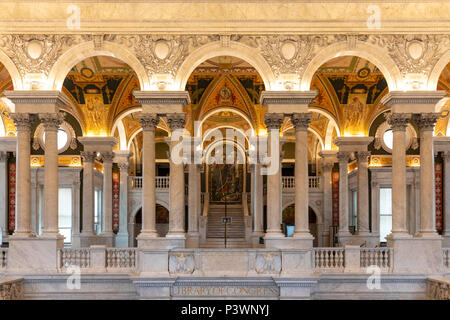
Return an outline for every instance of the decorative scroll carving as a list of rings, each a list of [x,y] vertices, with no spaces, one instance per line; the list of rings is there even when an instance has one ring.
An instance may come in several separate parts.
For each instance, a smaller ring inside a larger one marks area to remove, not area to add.
[[[351,152],[347,151],[338,151],[336,155],[338,159],[340,165],[342,164],[347,165],[349,159],[351,154]]]
[[[266,113],[264,117],[264,122],[268,130],[277,129],[279,130],[281,127],[283,123],[284,115],[279,113]]]
[[[294,126],[296,131],[299,130],[307,130],[308,127],[311,121],[312,115],[312,113],[294,113],[291,117],[291,121]]]
[[[112,162],[114,158],[114,153],[112,152],[102,152],[101,155],[103,162],[112,163]]]
[[[181,252],[177,253],[171,253],[169,257],[169,271],[170,273],[185,274],[191,274],[194,272],[195,266],[194,257],[192,253],[188,253]]]
[[[20,113],[14,113],[10,115],[12,119],[14,122],[16,129],[17,132],[21,131],[24,132],[29,132],[31,131],[31,127],[35,120],[34,116],[30,114]]]
[[[368,160],[371,154],[371,152],[369,151],[358,151],[357,153],[358,163],[365,164],[367,165]]]
[[[183,129],[185,125],[186,121],[186,115],[183,113],[175,113],[171,114],[167,114],[167,122],[169,126],[171,131],[173,131],[179,129]]]
[[[279,253],[273,252],[268,252],[264,253],[258,254],[256,256],[255,265],[255,269],[258,274],[273,274],[280,273],[281,271],[281,256]]]
[[[401,73],[404,75],[408,73],[420,73],[428,76],[432,68],[443,54],[450,47],[450,37],[447,35],[436,35],[424,34],[422,35],[359,35],[358,40],[384,48],[399,68]]]
[[[420,130],[434,130],[435,125],[437,121],[440,117],[440,113],[424,113],[422,114],[417,114],[413,116],[414,122],[416,123]]]
[[[411,117],[411,114],[395,113],[388,113],[384,115],[388,123],[391,127],[393,131],[405,131]]]
[[[53,65],[63,52],[69,48],[83,41],[87,41],[91,39],[91,35],[64,35],[22,34],[15,34],[11,35],[0,35],[0,46],[15,64],[22,76],[28,73],[42,73],[48,75]]]
[[[40,119],[45,131],[57,131],[64,119],[64,114],[62,113],[42,113],[44,114],[39,114],[39,119]]]
[[[168,74],[175,76],[180,66],[188,55],[195,49],[210,42],[220,40],[219,35],[133,35],[129,36],[125,35],[110,35],[106,40],[121,44],[133,50],[140,61],[149,74]]]
[[[301,74],[309,63],[320,49],[325,47],[333,43],[346,40],[347,35],[323,35],[319,36],[311,35],[288,35],[284,36],[276,35],[261,36],[245,35],[233,35],[230,40],[240,42],[254,48],[258,48],[265,59],[270,66],[276,77],[284,73],[290,73]]]
[[[95,152],[87,151],[81,151],[80,154],[84,162],[93,162],[97,155]]]
[[[155,114],[142,114],[139,120],[144,131],[155,131],[157,124],[158,126],[159,120],[159,116]]]

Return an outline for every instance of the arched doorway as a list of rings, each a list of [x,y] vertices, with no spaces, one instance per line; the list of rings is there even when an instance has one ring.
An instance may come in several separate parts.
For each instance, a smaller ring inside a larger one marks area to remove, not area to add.
[[[169,225],[169,212],[163,205],[156,204],[156,229],[160,237],[165,237],[168,231]],[[142,207],[137,212],[134,219],[133,230],[133,246],[137,248],[137,237],[140,233],[142,228]]]
[[[295,225],[295,204],[291,204],[283,210],[282,216],[282,220],[283,226],[286,231],[289,236],[291,231],[292,233]],[[314,247],[318,247],[318,238],[317,217],[315,212],[310,206],[308,212],[309,227],[310,233],[314,236],[313,245]]]

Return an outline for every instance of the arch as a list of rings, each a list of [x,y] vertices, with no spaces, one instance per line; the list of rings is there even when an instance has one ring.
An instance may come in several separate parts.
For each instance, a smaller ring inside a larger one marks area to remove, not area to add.
[[[22,77],[13,61],[0,49],[0,63],[2,63],[8,72],[13,84],[13,89],[16,90],[24,90]]]
[[[224,144],[229,145],[236,146],[241,155],[243,160],[245,161],[246,157],[245,147],[241,145],[235,141],[225,140],[227,139],[223,139],[221,140],[215,141],[209,145],[207,147],[204,151],[204,157],[203,161],[208,164],[209,162],[207,161],[208,157],[218,144]]]
[[[3,117],[0,116],[0,136],[6,136],[6,132],[5,127],[3,121]]]
[[[393,60],[379,47],[365,43],[357,42],[353,48],[350,48],[348,42],[340,42],[328,46],[320,51],[310,62],[307,66],[301,78],[300,85],[300,89],[305,91],[310,90],[313,77],[318,68],[328,61],[334,58],[344,56],[357,56],[365,59],[371,62],[377,66],[383,74],[387,82],[389,90],[390,91],[398,90],[402,82],[401,72]]]
[[[275,86],[275,77],[270,67],[266,61],[262,56],[257,49],[251,47],[235,41],[230,41],[229,46],[225,46],[219,41],[215,41],[200,47],[193,51],[184,61],[181,65],[175,77],[175,82],[174,84],[175,90],[184,90],[189,77],[196,67],[206,60],[219,56],[231,56],[239,58],[249,63],[257,70],[263,81],[265,86],[265,90],[269,90]]]
[[[142,205],[138,206],[137,206],[134,211],[133,210],[130,216],[130,221],[133,222],[135,221],[136,214],[142,209]],[[169,211],[169,213],[170,215],[169,204],[164,201],[156,199],[155,204],[156,206],[156,204],[160,205],[165,208],[165,209]]]
[[[309,127],[308,126],[307,130],[315,135],[318,139],[321,145],[322,149],[323,151],[324,149],[324,143],[322,138],[319,134],[318,132],[317,132],[313,129]],[[285,132],[293,128],[293,125],[289,126],[284,129],[283,128],[283,132]]]
[[[431,71],[428,78],[426,89],[429,90],[433,90],[431,91],[437,90],[438,82],[441,75],[448,63],[450,63],[450,50],[447,50],[441,57],[434,66]]]
[[[130,148],[131,143],[133,140],[137,135],[138,134],[144,130],[141,128],[139,128],[133,133],[127,143],[127,148],[125,149],[131,151]],[[157,128],[158,128],[169,133],[166,128],[162,127],[158,125],[157,124]]]
[[[220,108],[215,108],[210,110],[204,114],[196,130],[196,136],[199,137],[202,135],[202,126],[205,120],[211,116],[222,111],[226,111],[235,113],[242,117],[250,125],[252,132],[252,136],[255,135],[255,130],[250,118],[244,113],[240,110],[236,108],[230,107],[218,107]]]
[[[308,205],[314,212],[317,219],[316,222],[318,224],[322,224],[323,222],[323,218],[320,210],[311,202],[309,202]],[[284,204],[283,204],[282,208],[282,212],[287,208],[292,205],[295,205],[295,200],[291,200]]]
[[[204,143],[210,134],[217,130],[225,128],[230,128],[235,130],[244,137],[247,141],[248,143],[249,139],[243,130],[239,128],[232,125],[221,125],[223,126],[219,126],[212,128],[208,129],[205,133],[202,139],[202,143]]]
[[[88,41],[77,45],[71,48],[61,55],[52,68],[49,74],[47,89],[52,90],[61,90],[63,85],[64,80],[71,69],[79,62],[87,58],[95,56],[108,56],[117,58],[126,63],[133,69],[137,76],[141,90],[149,90],[150,86],[150,83],[145,69],[135,55],[125,47],[108,41],[103,42],[101,48],[94,48],[94,41]]]
[[[314,112],[315,112],[325,116],[325,117],[329,119],[329,122],[333,124],[336,129],[337,135],[340,136],[340,129],[335,118],[327,112],[321,109],[312,107],[307,109],[309,110],[307,111]]]

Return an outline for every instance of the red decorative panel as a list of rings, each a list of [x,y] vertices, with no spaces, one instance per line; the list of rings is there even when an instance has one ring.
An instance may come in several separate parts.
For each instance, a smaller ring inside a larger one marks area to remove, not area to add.
[[[10,232],[14,232],[15,228],[15,215],[16,193],[16,164],[14,163],[10,163],[8,168],[9,174],[9,220],[8,229]]]
[[[339,172],[333,172],[332,175],[332,205],[333,211],[332,209],[333,217],[333,226],[339,226]]]
[[[120,183],[120,174],[118,173],[113,173],[113,231],[119,231],[119,203]]]
[[[442,188],[442,164],[440,163],[435,163],[435,206],[436,226],[436,230],[438,231],[442,231],[442,226],[443,228],[442,221]]]

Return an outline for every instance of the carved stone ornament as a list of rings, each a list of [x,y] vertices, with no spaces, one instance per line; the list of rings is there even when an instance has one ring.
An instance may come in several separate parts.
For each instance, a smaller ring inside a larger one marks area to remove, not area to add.
[[[266,253],[261,253],[256,255],[255,266],[255,271],[259,274],[277,274],[281,272],[281,256],[279,253],[275,252],[264,252]]]
[[[14,114],[10,114],[11,118],[14,122],[16,129],[17,132],[29,132],[31,131],[31,127],[35,120],[35,116],[30,114],[20,113],[12,113]]]
[[[169,272],[172,274],[191,274],[193,273],[195,268],[194,255],[191,253],[178,252],[180,253],[171,253],[169,257]]]
[[[345,151],[338,151],[336,155],[340,164],[343,163],[343,164],[347,164],[350,157],[351,156],[351,152]]]
[[[186,121],[186,115],[183,113],[175,113],[171,114],[167,114],[167,122],[169,126],[171,131],[177,130],[178,129],[182,129],[185,127]]]
[[[385,116],[387,122],[391,127],[393,131],[402,131],[406,130],[406,127],[410,121],[411,115],[412,114],[394,113],[386,113]]]
[[[275,113],[266,113],[264,117],[264,122],[267,128],[267,130],[271,130],[280,129],[283,123],[284,116],[283,114]]]
[[[141,114],[140,118],[139,120],[143,129],[143,131],[155,131],[156,128],[159,122],[159,116],[155,114]]]
[[[416,123],[420,130],[426,130],[430,131],[434,130],[435,125],[437,121],[440,117],[440,113],[423,113],[421,114],[417,114],[413,116],[414,122]]]
[[[94,162],[94,160],[97,156],[98,155],[94,152],[88,151],[81,151],[81,153],[80,154],[84,162]]]
[[[295,128],[295,130],[307,130],[308,127],[311,121],[312,115],[312,113],[294,113],[291,117],[291,121]]]

